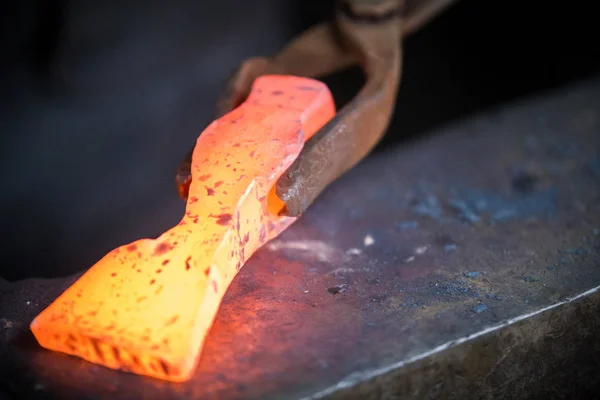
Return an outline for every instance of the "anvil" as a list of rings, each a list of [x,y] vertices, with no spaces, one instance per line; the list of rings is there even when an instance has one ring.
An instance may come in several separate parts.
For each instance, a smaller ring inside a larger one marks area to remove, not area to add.
[[[600,322],[597,311],[600,301],[600,80],[596,79],[449,126],[423,140],[368,159],[332,185],[292,227],[256,253],[234,279],[209,334],[196,373],[188,383],[175,384],[111,370],[69,356],[40,349],[27,327],[32,319],[78,277],[0,283],[0,380],[7,393],[21,398],[94,399],[122,399],[237,398],[241,399],[312,398],[591,398],[600,388],[598,372]]]

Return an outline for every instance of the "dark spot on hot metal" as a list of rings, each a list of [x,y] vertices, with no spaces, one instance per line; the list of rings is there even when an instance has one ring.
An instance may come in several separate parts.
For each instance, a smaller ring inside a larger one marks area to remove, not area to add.
[[[113,354],[114,357],[116,361],[120,363],[122,362],[121,360],[120,353],[119,349],[115,346],[111,346],[111,347]]]
[[[216,220],[217,224],[222,225],[226,225],[231,221],[232,217],[233,216],[229,213],[226,213],[217,215],[210,214],[210,217],[218,219]]]
[[[131,354],[131,357],[133,364],[139,367],[141,367],[141,364],[139,359],[135,354]]]
[[[266,237],[266,229],[264,225],[263,224],[260,228],[259,237],[259,239],[261,243],[265,241]]]
[[[104,355],[99,346],[98,339],[93,338],[89,338],[90,342],[91,343],[95,353],[99,359],[103,362],[104,362]]]
[[[301,91],[317,91],[320,90],[316,88],[311,86],[297,86],[296,88]]]
[[[163,360],[162,359],[158,359],[159,364],[164,375],[169,376],[169,367],[167,363]]]
[[[159,256],[163,254],[172,249],[172,248],[170,244],[166,242],[162,242],[155,247],[154,254],[152,255],[157,256]]]

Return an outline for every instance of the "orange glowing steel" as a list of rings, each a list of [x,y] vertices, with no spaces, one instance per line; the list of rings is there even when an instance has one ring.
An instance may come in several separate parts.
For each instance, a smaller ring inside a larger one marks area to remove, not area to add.
[[[188,380],[194,371],[204,342],[227,288],[243,264],[258,248],[290,226],[296,218],[277,216],[284,204],[274,193],[273,186],[280,176],[298,156],[305,141],[335,115],[335,108],[330,92],[324,84],[315,80],[290,76],[265,76],[256,80],[250,97],[241,106],[209,125],[199,137],[192,158],[192,177],[185,215],[179,224],[155,239],[142,239],[115,249],[102,258],[32,321],[31,330],[42,347],[77,356],[100,365],[175,382]]]

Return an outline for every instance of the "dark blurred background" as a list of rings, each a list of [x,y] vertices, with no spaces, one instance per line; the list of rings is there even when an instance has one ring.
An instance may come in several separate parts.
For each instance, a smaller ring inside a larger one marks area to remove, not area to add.
[[[0,225],[2,229],[0,276],[9,279],[62,276],[87,268],[113,248],[141,237],[154,237],[175,224],[182,215],[184,204],[176,194],[173,178],[178,163],[213,116],[216,95],[235,67],[246,57],[271,54],[301,30],[332,16],[332,1],[271,0],[169,1],[154,0],[118,2],[88,1],[23,0],[4,5],[2,15],[2,101],[0,110],[2,191]],[[421,138],[433,129],[500,105],[538,95],[570,83],[575,83],[600,72],[600,25],[591,1],[560,2],[503,0],[462,0],[405,42],[405,66],[398,104],[391,129],[377,151]],[[341,106],[358,90],[362,78],[356,69],[326,79]]]

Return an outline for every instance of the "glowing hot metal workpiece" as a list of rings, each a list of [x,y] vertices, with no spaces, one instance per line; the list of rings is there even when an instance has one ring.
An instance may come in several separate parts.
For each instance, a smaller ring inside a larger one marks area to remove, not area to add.
[[[275,195],[273,187],[276,181],[297,158],[306,140],[334,116],[335,108],[330,92],[322,82],[306,78],[270,75],[257,79],[247,100],[237,108],[208,126],[198,139],[192,158],[192,175],[185,215],[179,224],[155,239],[142,239],[115,249],[101,259],[33,320],[31,329],[40,345],[48,349],[73,355],[104,366],[176,382],[188,380],[195,370],[203,344],[229,284],[248,258],[261,246],[275,237],[294,222],[295,218],[278,216],[285,204]]]

